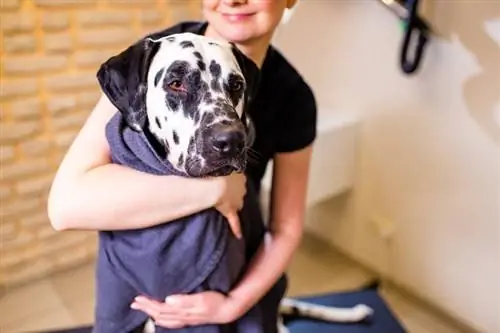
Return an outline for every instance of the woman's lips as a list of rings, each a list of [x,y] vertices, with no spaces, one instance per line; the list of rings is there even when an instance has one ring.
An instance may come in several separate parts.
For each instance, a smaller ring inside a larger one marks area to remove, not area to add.
[[[223,13],[222,16],[231,22],[238,22],[243,21],[249,18],[255,14],[251,13],[245,13],[231,14],[227,14]]]

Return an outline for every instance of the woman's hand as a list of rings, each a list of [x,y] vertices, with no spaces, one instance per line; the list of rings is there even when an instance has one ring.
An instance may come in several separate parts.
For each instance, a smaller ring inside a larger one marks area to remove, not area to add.
[[[246,191],[246,176],[242,173],[233,173],[227,176],[217,178],[218,191],[216,192],[217,198],[214,207],[223,215],[228,219],[228,222],[233,232],[237,238],[241,238],[241,227],[238,212],[243,206],[244,198]]]
[[[223,324],[231,322],[235,320],[240,316],[238,308],[235,301],[219,292],[209,291],[188,295],[175,295],[168,297],[165,302],[159,302],[142,296],[136,297],[135,301],[131,304],[131,308],[142,311],[149,315],[154,321],[156,325],[165,328],[176,329],[188,326],[193,326],[209,324]]]

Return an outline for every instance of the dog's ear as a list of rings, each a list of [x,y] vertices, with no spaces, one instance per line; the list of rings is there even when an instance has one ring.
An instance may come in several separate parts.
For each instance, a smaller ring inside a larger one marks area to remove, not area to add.
[[[246,90],[244,96],[244,108],[242,116],[242,119],[247,131],[248,143],[249,146],[252,145],[255,139],[255,128],[252,120],[250,116],[249,111],[253,98],[257,93],[260,77],[260,69],[252,60],[247,57],[237,48],[235,44],[231,43],[233,53],[236,59],[244,77],[246,82]]]
[[[254,123],[251,117],[248,113],[246,113],[244,119],[247,135],[247,146],[249,147],[253,145],[255,141],[256,135],[256,133]]]
[[[122,113],[127,124],[131,128],[136,131],[142,131],[147,121],[145,102],[145,97],[147,89],[147,74],[151,60],[158,48],[157,44],[149,39],[145,38],[135,43],[120,53],[110,58],[101,65],[97,73],[97,78],[103,92],[117,109]]]
[[[260,76],[260,70],[258,66],[242,52],[240,51],[234,43],[230,43],[232,47],[232,51],[235,57],[244,77],[247,85],[245,95],[245,101],[249,103],[257,92]]]

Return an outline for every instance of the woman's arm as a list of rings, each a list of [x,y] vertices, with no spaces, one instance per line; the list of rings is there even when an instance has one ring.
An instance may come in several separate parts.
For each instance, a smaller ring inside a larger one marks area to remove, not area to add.
[[[53,227],[58,230],[75,229],[108,230],[141,228],[166,222],[216,205],[226,189],[221,178],[201,179],[192,179],[174,176],[160,176],[149,174],[111,163],[109,147],[105,135],[105,125],[117,110],[103,94],[102,96],[70,147],[57,172],[51,188],[48,200],[48,214]]]
[[[302,238],[309,170],[312,150],[312,145],[295,152],[277,154],[273,164],[273,186],[271,200],[271,209],[270,232],[256,254],[245,275],[239,283],[230,293],[230,298],[238,312],[237,316],[244,313],[262,298],[285,271],[292,257]]]

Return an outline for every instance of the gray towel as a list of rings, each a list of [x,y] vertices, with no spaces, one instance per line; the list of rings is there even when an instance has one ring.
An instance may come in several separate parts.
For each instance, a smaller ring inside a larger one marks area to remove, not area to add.
[[[251,182],[247,182],[248,186],[244,207],[240,213],[243,235],[243,239],[239,240],[234,237],[224,217],[214,209],[209,209],[175,221],[139,230],[105,231],[99,232],[99,248],[96,272],[96,300],[94,333],[128,333],[143,325],[147,318],[146,314],[129,308],[135,296],[145,295],[157,300],[164,300],[166,296],[179,293],[191,293],[207,290],[214,290],[227,293],[244,273],[244,269],[261,242],[265,230],[260,211],[257,194],[251,186]],[[121,113],[117,112],[107,125],[106,134],[111,149],[112,161],[145,172],[161,175],[173,175],[178,173],[167,161],[160,159],[146,133],[133,131],[128,127]],[[203,326],[177,330],[168,330],[157,327],[157,332],[250,333],[262,333],[275,332],[277,307],[285,289],[284,279],[281,279],[264,299],[234,324],[221,326]]]

